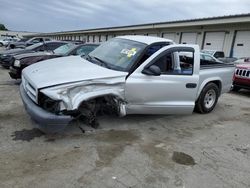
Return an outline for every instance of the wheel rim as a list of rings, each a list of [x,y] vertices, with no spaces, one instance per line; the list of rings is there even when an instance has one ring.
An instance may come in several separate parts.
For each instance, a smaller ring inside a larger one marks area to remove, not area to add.
[[[205,96],[204,100],[204,104],[207,109],[211,108],[214,104],[216,100],[216,92],[215,91],[211,89],[211,90],[208,91]]]

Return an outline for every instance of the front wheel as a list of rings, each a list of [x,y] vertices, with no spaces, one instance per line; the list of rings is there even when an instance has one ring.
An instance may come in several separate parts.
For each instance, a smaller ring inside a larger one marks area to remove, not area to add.
[[[203,114],[211,112],[213,110],[217,103],[219,95],[219,89],[217,85],[213,83],[208,83],[203,89],[196,103],[195,111],[196,110],[198,112]]]

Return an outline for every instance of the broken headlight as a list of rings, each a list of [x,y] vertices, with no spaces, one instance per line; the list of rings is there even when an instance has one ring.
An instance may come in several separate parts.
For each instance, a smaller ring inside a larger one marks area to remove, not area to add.
[[[60,112],[60,101],[57,101],[52,99],[48,97],[42,93],[39,93],[39,106],[43,108],[43,109],[47,111],[55,114],[59,114]]]

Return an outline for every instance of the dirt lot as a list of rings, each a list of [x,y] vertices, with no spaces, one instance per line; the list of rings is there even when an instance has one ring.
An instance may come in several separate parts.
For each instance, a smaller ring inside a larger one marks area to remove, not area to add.
[[[214,112],[206,115],[195,114],[183,116],[129,116],[124,118],[100,117],[100,128],[94,130],[77,122],[71,124],[64,133],[57,135],[44,135],[34,127],[34,123],[29,118],[24,109],[19,96],[18,82],[10,80],[7,69],[0,69],[0,187],[54,187],[95,187],[99,188],[112,187],[118,188],[129,187],[154,187],[211,188],[250,187],[250,91],[226,94],[220,98],[219,102]]]

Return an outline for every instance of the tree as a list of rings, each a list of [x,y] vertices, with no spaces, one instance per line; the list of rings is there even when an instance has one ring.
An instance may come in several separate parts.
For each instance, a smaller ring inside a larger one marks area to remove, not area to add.
[[[0,30],[4,30],[7,31],[8,30],[5,26],[5,25],[0,23]]]

